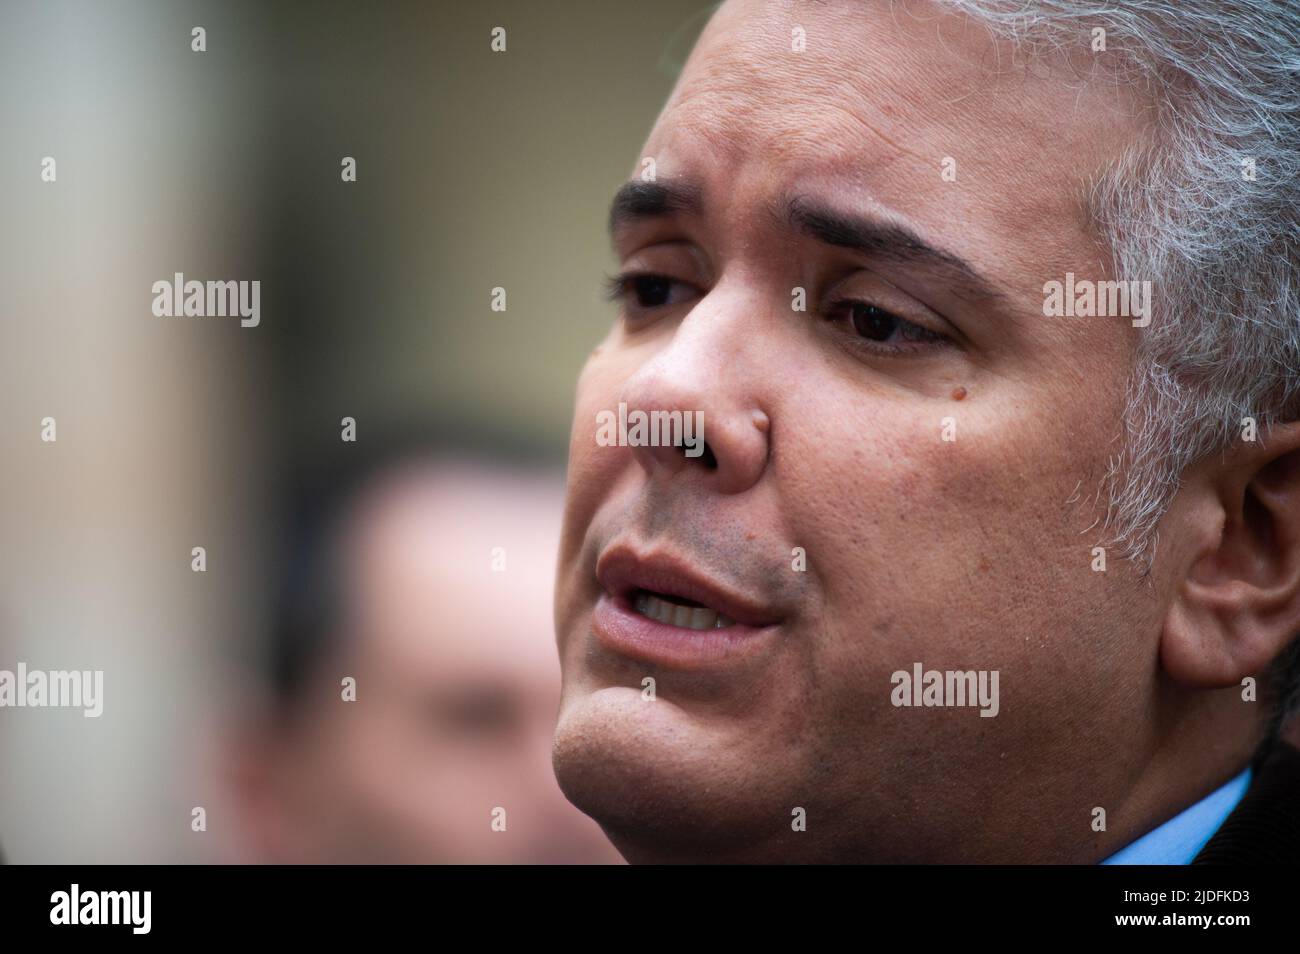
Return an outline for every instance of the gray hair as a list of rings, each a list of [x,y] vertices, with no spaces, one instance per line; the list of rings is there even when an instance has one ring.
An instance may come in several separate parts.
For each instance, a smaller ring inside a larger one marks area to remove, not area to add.
[[[1142,329],[1126,404],[1123,438],[1098,496],[1108,498],[1104,528],[1125,555],[1149,564],[1158,526],[1188,465],[1230,447],[1241,437],[1244,418],[1254,419],[1263,437],[1269,424],[1300,419],[1300,2],[1285,0],[944,0],[1000,35],[1037,48],[1088,50],[1094,28],[1104,29],[1108,61],[1122,79],[1150,90],[1157,110],[1153,141],[1137,144],[1084,191],[1088,206],[1109,243],[1117,278],[1152,281],[1156,303],[1150,326]],[[1280,700],[1300,700],[1300,651],[1294,646],[1277,664]]]

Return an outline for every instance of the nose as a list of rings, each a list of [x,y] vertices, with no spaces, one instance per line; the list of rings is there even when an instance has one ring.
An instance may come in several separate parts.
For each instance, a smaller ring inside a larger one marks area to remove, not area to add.
[[[676,423],[675,412],[683,423],[681,433],[702,440],[695,448],[658,439],[667,428],[649,427],[649,442],[636,442],[632,449],[639,464],[652,479],[692,479],[719,493],[739,494],[755,485],[766,468],[770,452],[771,420],[761,405],[761,393],[770,370],[762,367],[763,348],[757,342],[752,315],[745,315],[744,292],[718,286],[696,305],[674,329],[671,340],[626,380],[619,396],[629,415],[641,410],[647,420]]]

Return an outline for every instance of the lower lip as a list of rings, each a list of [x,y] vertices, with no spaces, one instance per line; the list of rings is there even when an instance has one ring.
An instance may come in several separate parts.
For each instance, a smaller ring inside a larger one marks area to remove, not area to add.
[[[776,635],[777,625],[759,627],[736,624],[720,629],[695,630],[673,626],[648,618],[633,610],[626,597],[614,597],[602,592],[593,612],[592,627],[597,640],[606,647],[620,654],[656,664],[682,669],[712,668],[740,661],[759,651]]]

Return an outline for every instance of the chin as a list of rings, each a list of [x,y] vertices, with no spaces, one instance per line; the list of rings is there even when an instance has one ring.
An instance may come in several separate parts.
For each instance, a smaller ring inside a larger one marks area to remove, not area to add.
[[[561,790],[574,805],[597,821],[621,853],[631,862],[683,862],[788,859],[788,842],[791,796],[782,795],[772,783],[781,776],[780,767],[756,756],[736,734],[744,725],[713,725],[706,715],[696,715],[663,700],[644,701],[639,688],[608,687],[581,694],[565,694],[552,748],[554,768]]]

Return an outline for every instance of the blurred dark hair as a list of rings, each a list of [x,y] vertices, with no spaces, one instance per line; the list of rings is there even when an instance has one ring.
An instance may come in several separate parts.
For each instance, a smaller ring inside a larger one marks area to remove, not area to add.
[[[354,443],[342,442],[291,467],[283,477],[277,514],[277,541],[273,550],[271,616],[257,666],[264,674],[275,703],[282,711],[296,707],[321,664],[339,652],[349,609],[348,583],[340,559],[340,538],[350,517],[369,490],[391,475],[415,465],[435,466],[444,459],[476,459],[504,469],[523,468],[549,462],[554,455],[478,428],[474,434],[432,433],[409,427],[373,435],[366,433]]]

